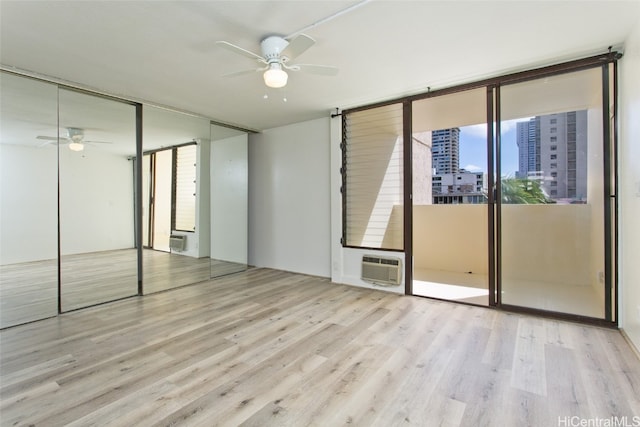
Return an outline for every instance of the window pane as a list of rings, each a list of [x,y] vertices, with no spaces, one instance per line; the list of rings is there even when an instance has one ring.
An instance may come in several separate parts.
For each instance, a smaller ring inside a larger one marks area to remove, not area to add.
[[[197,146],[195,144],[177,148],[175,183],[175,224],[174,229],[184,231],[195,231],[196,185],[196,150]]]
[[[153,188],[154,192],[153,199],[153,230],[152,245],[153,249],[168,252],[170,251],[170,237],[172,229],[171,224],[172,192],[172,178],[173,162],[172,150],[163,150],[154,154],[154,161]]]
[[[403,150],[402,103],[346,114],[345,139],[345,166],[346,182],[343,195],[346,203],[344,244],[351,246],[402,250],[404,246],[403,237]]]

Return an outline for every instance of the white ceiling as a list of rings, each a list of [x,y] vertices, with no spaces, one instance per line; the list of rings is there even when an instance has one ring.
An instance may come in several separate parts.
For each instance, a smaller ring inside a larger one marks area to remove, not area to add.
[[[351,107],[442,87],[603,52],[611,45],[619,49],[640,15],[640,1],[366,1],[344,14],[337,13],[361,1],[14,1],[0,0],[0,62],[5,69],[16,68],[136,100],[192,112],[225,123],[260,130],[329,115],[332,109]],[[336,77],[291,73],[287,88],[267,92],[259,73],[224,79],[222,74],[254,67],[253,61],[220,48],[215,42],[222,39],[259,53],[259,41],[270,34],[289,35],[302,29],[318,43],[298,58],[299,62],[339,66],[340,72]],[[313,25],[335,14],[335,18]]]

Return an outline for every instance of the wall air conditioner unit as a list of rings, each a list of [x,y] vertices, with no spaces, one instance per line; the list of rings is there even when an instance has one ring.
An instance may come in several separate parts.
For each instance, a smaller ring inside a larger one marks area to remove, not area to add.
[[[184,235],[171,235],[170,237],[169,244],[171,251],[184,251],[184,250],[186,246],[186,236]]]
[[[362,280],[376,284],[385,285],[399,285],[402,278],[402,263],[400,258],[391,258],[368,255],[364,255],[362,259],[362,271],[361,278]]]

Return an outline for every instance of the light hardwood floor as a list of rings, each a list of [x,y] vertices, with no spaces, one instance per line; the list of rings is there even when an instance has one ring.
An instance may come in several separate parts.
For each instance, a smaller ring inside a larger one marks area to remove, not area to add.
[[[128,299],[0,331],[0,425],[73,426],[105,425],[124,426],[341,426],[447,425],[452,426],[559,426],[559,417],[602,418],[640,416],[640,362],[618,331],[502,312],[489,309],[334,284],[325,279],[265,269],[252,269],[242,273],[140,298]]]

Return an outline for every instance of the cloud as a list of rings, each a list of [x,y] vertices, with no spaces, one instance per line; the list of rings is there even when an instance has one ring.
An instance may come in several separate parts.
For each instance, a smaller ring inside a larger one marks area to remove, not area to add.
[[[469,136],[486,138],[487,130],[487,126],[485,122],[481,124],[473,125],[469,126],[461,127],[461,131],[470,135]],[[501,129],[502,135],[516,128],[516,123],[529,121],[530,117],[521,118],[510,120],[506,120],[501,122]]]
[[[530,117],[524,117],[526,118],[521,118],[517,119],[502,121],[501,124],[501,131],[503,134],[508,132],[516,128],[518,122],[525,122],[529,121]]]
[[[470,172],[479,172],[483,171],[483,168],[479,166],[471,164],[468,165],[464,167],[464,169]]]
[[[487,127],[486,123],[482,123],[484,124],[480,124],[462,127],[461,129],[461,133],[467,133],[471,136],[477,137],[486,138],[487,131]]]

